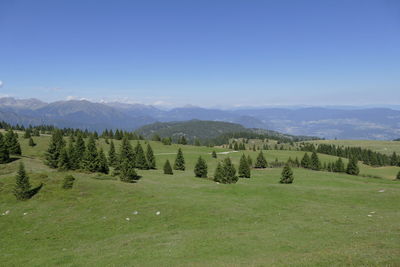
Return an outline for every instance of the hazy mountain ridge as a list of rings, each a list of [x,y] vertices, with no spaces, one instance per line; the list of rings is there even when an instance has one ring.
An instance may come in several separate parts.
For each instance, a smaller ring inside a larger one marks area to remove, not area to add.
[[[249,108],[230,110],[212,109],[190,106],[165,110],[149,105],[113,102],[107,103],[95,103],[84,100],[59,101],[51,103],[46,103],[36,99],[16,99],[9,97],[0,99],[0,119],[13,123],[26,124],[51,124],[61,127],[69,127],[86,128],[92,130],[102,130],[106,128],[120,128],[128,130],[134,130],[146,125],[156,122],[186,121],[191,120],[221,121],[237,123],[247,128],[258,128],[272,130],[293,135],[317,136],[331,139],[335,138],[344,139],[371,139],[392,140],[400,137],[400,111],[387,108],[348,108],[344,109],[320,107],[288,108]]]

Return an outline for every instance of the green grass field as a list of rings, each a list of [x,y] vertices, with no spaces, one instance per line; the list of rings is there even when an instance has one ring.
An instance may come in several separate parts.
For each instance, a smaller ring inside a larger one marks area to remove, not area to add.
[[[182,146],[188,170],[184,172],[175,171],[173,176],[163,175],[161,167],[166,159],[174,160],[178,145],[165,146],[157,142],[151,142],[157,160],[158,170],[137,172],[144,177],[134,184],[121,183],[112,176],[71,172],[77,179],[72,190],[61,190],[62,180],[66,173],[50,169],[44,165],[42,159],[49,137],[36,137],[37,147],[27,147],[28,140],[21,139],[23,155],[19,160],[0,166],[0,215],[9,210],[9,214],[0,216],[0,261],[2,266],[237,266],[260,266],[283,265],[310,266],[400,266],[400,182],[392,180],[400,168],[394,167],[377,168],[361,165],[361,174],[378,176],[382,179],[298,169],[294,169],[295,181],[290,185],[278,184],[281,169],[252,170],[252,178],[239,180],[238,184],[228,185],[218,184],[208,179],[195,178],[193,172],[195,161],[200,154],[206,158],[211,176],[218,161],[208,154],[214,149],[204,147]],[[42,190],[30,200],[21,202],[15,200],[12,192],[15,175],[19,161],[23,161],[30,176],[32,186],[45,182]],[[265,152],[267,161],[288,159],[303,156],[303,152],[270,150]],[[322,162],[335,161],[335,156],[319,155]],[[241,153],[229,153],[237,167]],[[254,160],[258,152],[246,151]],[[101,139],[100,143],[107,151],[108,147]],[[218,160],[228,155],[218,154]],[[228,149],[216,148],[217,153]]]

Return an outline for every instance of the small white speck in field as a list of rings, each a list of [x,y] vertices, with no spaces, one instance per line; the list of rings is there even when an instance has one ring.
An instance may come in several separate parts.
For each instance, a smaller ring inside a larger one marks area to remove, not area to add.
[[[3,213],[4,215],[8,215],[10,212],[10,210],[8,210]]]
[[[377,191],[381,193],[384,192],[386,191],[384,189]]]
[[[374,212],[376,211],[373,211],[369,213],[373,214],[376,213]]]
[[[366,216],[371,217],[373,216],[369,214]]]
[[[130,218],[126,218],[126,221],[130,221]]]
[[[157,210],[156,215],[160,215],[160,211],[158,211]]]
[[[138,214],[138,211],[134,211],[133,214],[136,215]]]
[[[23,214],[24,216],[28,214],[29,213],[25,212]]]

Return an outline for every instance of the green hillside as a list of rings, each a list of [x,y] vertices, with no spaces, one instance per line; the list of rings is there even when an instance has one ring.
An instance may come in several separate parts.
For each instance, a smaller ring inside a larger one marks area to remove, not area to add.
[[[206,160],[211,177],[218,161],[229,155],[237,168],[242,153],[223,148],[212,148],[193,146],[163,145],[159,142],[150,142],[157,159],[157,170],[137,170],[142,178],[135,184],[122,183],[114,176],[79,172],[63,172],[48,168],[43,162],[43,155],[48,146],[49,136],[33,137],[38,146],[29,147],[27,139],[20,138],[23,154],[18,160],[0,166],[0,252],[0,260],[3,266],[239,266],[293,265],[298,266],[342,266],[346,265],[371,266],[396,266],[400,261],[399,208],[400,182],[393,180],[400,167],[374,168],[360,164],[361,174],[382,177],[374,178],[294,168],[295,183],[288,185],[279,184],[281,168],[252,169],[252,177],[230,185],[218,184],[209,179],[195,178],[193,172],[195,162],[200,155]],[[24,162],[33,186],[44,183],[43,189],[31,199],[26,201],[17,201],[12,193],[18,164]],[[175,171],[172,176],[162,174],[162,166],[167,158],[173,163],[178,146],[182,148],[186,163],[186,171]],[[284,150],[268,150],[263,152],[268,162],[275,160],[285,161],[289,158],[302,157],[305,152]],[[77,179],[72,190],[60,189],[65,174],[71,174]],[[321,162],[335,161],[335,157],[319,154]],[[109,148],[104,139],[99,139],[98,144],[107,152]],[[255,159],[259,151],[245,150],[245,154]],[[213,159],[210,154],[215,149],[219,158]],[[114,140],[115,146],[119,147],[120,141]],[[133,146],[138,141],[131,141]]]

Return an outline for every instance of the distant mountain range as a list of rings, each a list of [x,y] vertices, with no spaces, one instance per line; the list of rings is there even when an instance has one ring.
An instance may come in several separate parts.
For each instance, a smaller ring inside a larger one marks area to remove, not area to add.
[[[143,126],[157,122],[186,121],[193,119],[236,123],[248,128],[257,128],[273,130],[293,135],[317,136],[322,138],[390,140],[400,138],[400,111],[387,108],[358,108],[350,109],[313,107],[301,108],[251,108],[231,110],[210,109],[190,106],[168,110],[162,110],[150,105],[120,103],[116,102],[104,103],[95,103],[84,100],[75,100],[46,103],[36,99],[15,99],[10,97],[0,98],[0,119],[10,123],[27,125],[50,124],[59,127],[70,127],[94,130],[113,129],[117,128],[129,130],[135,130]]]

